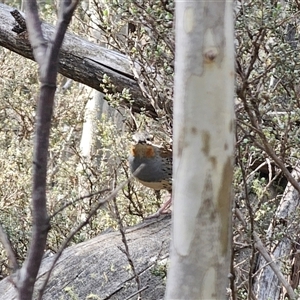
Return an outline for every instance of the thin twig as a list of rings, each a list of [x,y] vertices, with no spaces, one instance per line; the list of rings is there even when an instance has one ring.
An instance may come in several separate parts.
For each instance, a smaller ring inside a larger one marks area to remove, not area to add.
[[[62,254],[64,250],[72,239],[76,233],[78,233],[82,228],[88,224],[91,218],[95,215],[99,208],[105,204],[107,202],[115,197],[118,193],[127,183],[127,181],[118,186],[116,189],[113,190],[111,194],[97,204],[95,208],[91,211],[84,222],[83,222],[70,232],[68,236],[63,243],[58,251],[48,272],[45,280],[42,286],[39,291],[39,293],[38,300],[41,300],[45,289],[55,265]]]
[[[137,168],[137,169],[129,179],[123,183],[113,190],[111,194],[97,204],[95,208],[91,211],[86,220],[79,225],[73,230],[70,233],[61,246],[58,252],[57,252],[53,262],[48,272],[44,282],[39,291],[39,293],[38,300],[41,300],[45,289],[48,282],[51,274],[58,260],[69,243],[76,233],[81,230],[84,226],[88,224],[93,215],[95,215],[99,208],[104,204],[115,197],[118,193],[128,182],[130,180],[144,167],[143,163],[142,165]]]
[[[123,300],[128,300],[132,299],[135,295],[139,294],[143,291],[149,288],[149,286],[146,286],[142,288],[132,294]]]
[[[274,261],[269,254],[263,245],[257,233],[255,231],[254,233],[255,246],[258,251],[259,251],[266,261],[270,263],[270,266],[280,282],[281,282],[287,291],[288,294],[291,299],[296,299],[296,295],[291,286],[277,266]]]
[[[59,213],[69,206],[74,204],[79,201],[101,194],[105,192],[111,191],[112,190],[107,188],[97,192],[89,194],[90,195],[83,196],[76,199],[72,200],[65,204],[56,211],[50,216],[50,219],[54,217]]]
[[[132,257],[131,257],[128,245],[124,227],[117,204],[116,199],[116,197],[114,197],[113,200],[114,207],[119,227],[119,230],[121,234],[123,244],[124,244],[125,249],[123,249],[120,247],[118,247],[126,256],[133,273],[137,284],[138,290],[138,291],[141,290],[141,284],[139,275],[137,273]],[[138,299],[141,299],[141,294],[142,293],[138,292],[139,296],[138,295]]]
[[[276,154],[272,147],[267,140],[267,139],[265,135],[259,126],[257,121],[247,103],[245,98],[241,98],[247,113],[251,122],[251,125],[247,124],[243,124],[245,125],[256,131],[256,132],[259,136],[262,142],[262,144],[259,143],[253,140],[257,146],[272,158],[276,165],[280,168],[287,179],[294,187],[299,193],[300,195],[300,186],[299,184],[291,174],[285,165],[281,160]],[[243,129],[242,127],[239,128]]]

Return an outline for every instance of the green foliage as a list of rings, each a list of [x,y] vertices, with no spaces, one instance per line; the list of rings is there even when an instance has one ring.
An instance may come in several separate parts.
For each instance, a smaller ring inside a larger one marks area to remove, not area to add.
[[[94,26],[101,30],[101,37],[107,46],[127,55],[132,62],[134,73],[137,78],[143,92],[153,106],[159,117],[159,122],[151,122],[152,130],[166,132],[170,137],[172,129],[172,106],[173,90],[174,62],[175,44],[173,18],[174,18],[174,1],[162,1],[154,0],[148,1],[146,6],[138,1],[131,0],[129,1],[103,1],[101,6],[98,1],[93,0],[89,11],[97,16],[98,22],[95,22]],[[129,23],[129,29],[125,28]],[[134,99],[129,100],[134,102]]]
[[[258,232],[270,251],[285,238],[289,237],[292,242],[298,240],[299,230],[299,214],[296,210],[290,219],[286,220],[289,228],[281,225],[275,214],[284,192],[287,183],[284,172],[278,165],[278,161],[283,163],[287,168],[292,169],[299,163],[299,117],[300,109],[298,49],[299,30],[297,22],[297,16],[299,9],[296,2],[253,1],[237,1],[236,16],[236,47],[237,85],[236,111],[237,121],[237,164],[235,180],[235,204],[242,211],[247,224],[246,228],[241,228],[239,222],[235,220],[234,236],[237,243],[235,247],[236,256],[244,259],[243,267],[236,270],[240,277],[236,281],[239,287],[245,286],[253,264],[250,253],[257,253],[250,238],[254,230]],[[238,298],[244,299],[251,286],[238,291]],[[288,257],[284,257],[280,260],[286,263],[285,274],[291,273]],[[275,226],[271,235],[265,236],[269,226]],[[249,247],[248,253],[239,243],[243,243]],[[252,282],[258,280],[254,275]],[[246,229],[245,235],[239,234]]]
[[[151,273],[155,276],[159,276],[160,277],[165,281],[166,281],[167,275],[167,271],[169,266],[168,265],[166,260],[162,260],[164,261],[159,262],[151,269]]]
[[[129,136],[119,134],[119,130],[112,120],[103,116],[99,122],[98,131],[98,136],[95,143],[99,146],[89,160],[81,156],[80,145],[85,106],[88,96],[87,91],[82,89],[78,84],[73,84],[72,89],[65,91],[59,88],[56,95],[50,142],[48,170],[47,197],[48,212],[51,217],[51,229],[48,236],[47,248],[55,252],[73,229],[83,222],[98,202],[108,196],[111,190],[129,177],[127,163]],[[1,57],[3,57],[3,77],[0,83],[0,156],[1,173],[0,178],[0,221],[10,239],[17,257],[20,263],[24,260],[29,243],[31,230],[32,153],[34,134],[35,112],[39,86],[37,72],[37,67],[35,63],[24,59],[1,48]],[[147,193],[139,184],[136,188],[132,183],[128,183],[117,199],[121,216],[125,226],[134,224],[140,221],[142,216],[154,212],[158,205],[149,205],[155,198],[153,193]],[[92,218],[87,226],[74,236],[71,243],[77,243],[92,238],[108,228],[118,228],[113,205],[109,203]],[[9,270],[4,249],[0,245],[0,275],[5,276]],[[87,195],[92,195],[102,190],[107,190],[102,193],[81,199],[82,194]],[[64,78],[59,75],[58,84],[60,88],[64,82]]]

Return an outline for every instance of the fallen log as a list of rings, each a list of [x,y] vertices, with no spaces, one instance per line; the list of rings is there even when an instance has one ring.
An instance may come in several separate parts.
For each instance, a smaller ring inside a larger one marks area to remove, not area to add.
[[[122,250],[124,246],[119,232],[112,232],[108,233],[104,233],[90,240],[65,249],[61,257],[55,267],[45,290],[43,297],[44,300],[63,299],[136,299],[138,290],[136,280],[129,265],[128,259]],[[139,277],[142,299],[153,300],[164,299],[165,284],[164,280],[166,275],[167,261],[169,248],[171,220],[170,216],[164,216],[157,220],[151,220],[136,226],[126,229],[126,235],[130,254]],[[17,299],[17,293],[9,277],[0,282],[0,300]],[[49,257],[44,258],[42,264],[35,287],[35,296],[42,285],[55,257],[54,255]]]

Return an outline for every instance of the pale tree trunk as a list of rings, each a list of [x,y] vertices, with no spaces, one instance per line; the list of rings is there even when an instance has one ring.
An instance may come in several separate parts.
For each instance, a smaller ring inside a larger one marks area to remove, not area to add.
[[[94,96],[90,99],[89,99],[85,107],[84,121],[80,145],[81,154],[86,158],[90,158],[92,153],[97,149],[99,145],[96,140],[97,135],[98,131],[97,127],[97,123],[100,118],[100,113],[102,97],[97,98]]]
[[[123,128],[122,120],[122,116],[117,110],[113,108],[108,105],[107,101],[104,100],[104,95],[100,92],[93,90],[92,93],[92,97],[88,101],[86,106],[85,119],[80,146],[83,156],[89,158],[95,149],[99,149],[101,146],[98,141],[96,141],[98,134],[98,121],[102,119],[102,114],[106,115],[106,119],[111,119],[115,121],[117,126],[121,129]],[[95,25],[99,23],[99,20],[97,19],[95,9],[96,9],[94,0],[90,1],[85,1],[81,4],[89,11],[90,19],[90,25],[92,29],[91,36],[93,36],[96,40],[93,41],[104,47],[106,46],[102,38],[102,33],[100,29]],[[106,2],[104,0],[100,0],[100,7],[104,7]],[[127,28],[123,27],[121,34],[125,34]]]
[[[119,111],[109,105],[104,98],[104,94],[96,90],[89,87],[86,87],[91,96],[87,102],[85,109],[84,120],[80,146],[81,153],[84,158],[84,163],[81,162],[78,166],[78,174],[81,174],[81,170],[85,169],[85,163],[91,159],[91,157],[97,153],[97,159],[99,163],[102,158],[102,152],[96,150],[101,150],[101,141],[99,135],[99,120],[100,122],[104,116],[106,120],[113,121],[121,133],[123,128],[124,129],[122,116]],[[93,42],[105,47],[107,46],[104,41],[101,30],[97,25],[99,21],[97,17],[96,9],[94,0],[90,0],[88,1],[83,1],[81,4],[89,16],[91,30],[91,34],[94,38]],[[90,184],[86,181],[85,177],[79,176],[79,194],[84,197],[90,193],[85,186]],[[100,0],[99,4],[104,10],[105,0]],[[83,214],[81,212],[81,218],[84,218]],[[122,33],[125,34],[126,27]],[[118,108],[123,111],[125,109]]]
[[[90,90],[92,97],[88,101],[85,108],[85,112],[83,128],[81,140],[80,145],[81,153],[85,158],[89,159],[96,149],[100,147],[99,143],[97,140],[98,127],[97,124],[101,117],[101,107],[103,104],[103,94],[94,90]],[[93,1],[83,1],[81,5],[83,6],[90,16],[90,25],[92,29],[92,36],[95,38],[93,42],[98,42],[102,46],[104,46],[101,40],[101,32],[94,28],[98,21],[95,16]],[[92,88],[87,87],[88,91]]]
[[[173,228],[170,269],[168,275],[166,299],[225,299],[230,267],[231,235],[231,189],[233,169],[234,139],[234,66],[233,27],[232,1],[177,1],[176,6],[176,61],[174,115],[174,184],[173,195],[174,199]]]

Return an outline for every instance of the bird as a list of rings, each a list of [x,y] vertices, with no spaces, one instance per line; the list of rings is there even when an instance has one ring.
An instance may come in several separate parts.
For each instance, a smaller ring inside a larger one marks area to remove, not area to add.
[[[167,200],[156,213],[146,218],[156,217],[164,213],[166,213],[171,204],[172,192],[172,151],[166,147],[153,144],[153,136],[147,133],[142,132],[138,132],[133,135],[134,144],[131,146],[129,158],[128,157],[130,169],[134,177],[142,184],[147,187],[154,189],[155,191],[166,190],[170,193],[170,199]]]

